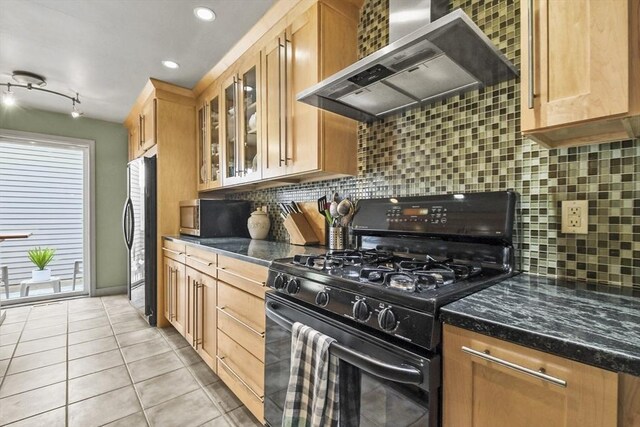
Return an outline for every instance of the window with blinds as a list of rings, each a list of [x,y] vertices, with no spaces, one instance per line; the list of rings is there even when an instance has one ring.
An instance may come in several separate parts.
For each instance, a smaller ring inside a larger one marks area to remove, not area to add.
[[[21,240],[8,240],[0,244],[0,266],[8,266],[10,283],[14,285],[31,278],[31,271],[35,268],[27,256],[27,250],[34,247],[50,247],[56,250],[54,259],[49,266],[52,276],[57,276],[64,280],[73,278],[74,261],[83,261],[84,256],[85,216],[84,207],[86,158],[88,154],[86,148],[70,145],[57,145],[9,140],[5,138],[0,138],[0,231],[11,233],[24,231],[33,233],[30,238]]]

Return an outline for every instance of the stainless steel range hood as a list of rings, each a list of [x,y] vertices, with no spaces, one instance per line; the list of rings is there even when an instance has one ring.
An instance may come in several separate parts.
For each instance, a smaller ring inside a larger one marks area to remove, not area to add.
[[[298,94],[297,100],[360,121],[373,121],[416,105],[431,103],[443,98],[499,82],[517,76],[518,72],[514,65],[503,55],[460,8],[446,14],[447,2],[440,0],[390,0],[390,44],[308,89]]]

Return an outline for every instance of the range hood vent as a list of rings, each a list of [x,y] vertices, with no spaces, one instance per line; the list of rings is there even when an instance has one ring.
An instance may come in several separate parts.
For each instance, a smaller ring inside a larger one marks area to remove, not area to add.
[[[500,82],[519,75],[517,69],[492,43],[461,9],[445,14],[447,2],[440,0],[390,0],[390,44],[308,89],[298,94],[297,100],[360,121],[370,122],[420,104],[426,104],[461,93]],[[416,21],[415,16],[424,18]],[[420,8],[416,9],[417,2]]]

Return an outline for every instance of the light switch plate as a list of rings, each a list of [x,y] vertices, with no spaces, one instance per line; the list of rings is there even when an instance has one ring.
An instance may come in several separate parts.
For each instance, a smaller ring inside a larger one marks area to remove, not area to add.
[[[588,234],[588,200],[568,200],[566,201],[562,201],[562,216],[561,231],[566,234]]]

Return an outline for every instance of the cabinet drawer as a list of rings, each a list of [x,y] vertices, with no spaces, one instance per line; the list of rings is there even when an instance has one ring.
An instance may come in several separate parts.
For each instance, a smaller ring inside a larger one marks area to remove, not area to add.
[[[218,328],[218,359],[223,361],[246,385],[261,400],[264,396],[264,364]]]
[[[214,253],[188,246],[186,248],[186,264],[191,267],[208,275],[215,278],[216,274],[217,255]]]
[[[264,299],[265,287],[268,274],[268,269],[266,267],[220,255],[218,257],[218,279],[237,287],[260,298]]]
[[[185,245],[180,243],[175,242],[165,239],[163,239],[162,247],[164,256],[184,264],[185,262]]]
[[[240,378],[233,370],[233,368],[229,365],[227,360],[218,358],[217,363],[217,374],[222,380],[261,423],[264,419],[264,399],[257,396],[252,391]]]
[[[602,427],[615,427],[617,415],[617,377],[615,373],[490,337],[451,326],[444,325],[443,366],[443,427],[452,427],[474,425],[487,425],[519,427],[531,426]],[[512,408],[518,408],[518,418],[513,417]]]
[[[259,334],[257,330],[247,328],[235,313],[232,313],[219,307],[217,320],[218,326],[218,330],[224,332],[226,335],[234,337],[234,340],[243,347],[255,357],[262,362],[264,362],[265,346],[265,342],[264,333]]]

